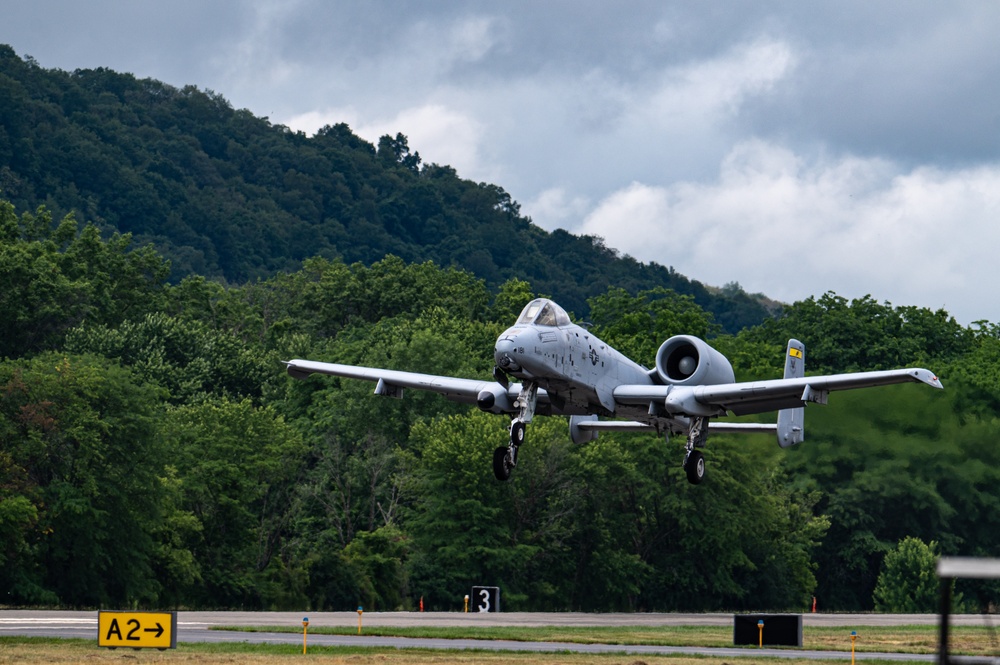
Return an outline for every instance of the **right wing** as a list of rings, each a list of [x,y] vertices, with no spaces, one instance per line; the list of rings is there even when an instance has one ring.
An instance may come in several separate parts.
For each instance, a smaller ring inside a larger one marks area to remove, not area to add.
[[[492,403],[488,405],[480,404],[480,408],[498,413],[511,412],[513,403],[521,391],[521,384],[511,384],[508,388],[495,381],[468,379],[411,372],[296,359],[285,362],[288,374],[294,378],[302,380],[315,373],[376,382],[375,394],[384,396],[401,397],[403,388],[409,388],[437,393],[453,401],[477,405],[484,392],[492,395]],[[548,404],[548,396],[541,388],[538,392],[538,402]]]

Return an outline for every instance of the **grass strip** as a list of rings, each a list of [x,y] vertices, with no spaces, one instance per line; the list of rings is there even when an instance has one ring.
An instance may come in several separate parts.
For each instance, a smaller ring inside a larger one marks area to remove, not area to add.
[[[160,651],[119,649],[113,650],[97,647],[95,640],[21,637],[0,637],[0,663],[25,663],[29,665],[95,665],[131,663],[196,663],[200,665],[219,665],[276,663],[294,665],[309,663],[327,665],[606,665],[726,665],[734,660],[741,665],[843,665],[843,660],[776,659],[755,657],[751,651],[745,659],[647,655],[496,652],[485,650],[452,651],[448,650],[341,647],[310,647],[307,655],[302,655],[301,648],[294,645],[234,643],[180,643],[175,650]]]
[[[658,626],[580,627],[550,626],[516,627],[504,626],[416,627],[366,626],[362,629],[365,636],[423,638],[561,642],[581,644],[729,647],[733,646],[732,628],[723,626]],[[858,626],[855,648],[859,652],[885,652],[923,654],[938,653],[938,628],[933,625],[912,625],[908,626]],[[950,652],[963,655],[1000,655],[1000,643],[996,631],[986,626],[953,626],[950,630]],[[803,631],[803,648],[812,650],[851,651],[850,628],[830,627],[805,627]],[[214,630],[254,632],[302,633],[302,626],[212,626]],[[309,634],[342,635],[357,635],[357,626],[314,626],[309,626]]]

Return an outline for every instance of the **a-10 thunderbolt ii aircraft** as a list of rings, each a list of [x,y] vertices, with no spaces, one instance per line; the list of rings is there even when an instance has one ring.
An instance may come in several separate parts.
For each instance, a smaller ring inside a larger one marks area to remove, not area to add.
[[[595,439],[600,430],[651,430],[665,435],[686,435],[686,452],[683,465],[690,483],[699,484],[705,476],[705,461],[701,450],[709,432],[776,432],[779,445],[784,448],[803,441],[804,406],[808,403],[826,404],[830,392],[908,382],[921,382],[942,389],[939,379],[927,369],[914,368],[806,377],[804,373],[805,347],[798,340],[788,340],[783,379],[736,383],[730,361],[699,338],[682,334],[669,338],[658,348],[654,369],[648,369],[613,349],[584,328],[572,323],[566,312],[553,301],[541,298],[528,302],[514,325],[501,334],[495,344],[493,381],[459,378],[295,359],[286,363],[289,375],[299,379],[318,373],[377,382],[375,395],[401,398],[405,387],[436,392],[455,402],[475,403],[481,410],[511,416],[509,446],[496,448],[492,467],[498,480],[507,480],[517,463],[519,447],[524,443],[526,427],[535,415],[568,415],[571,440],[579,444]],[[776,424],[730,423],[715,420],[731,413],[739,416],[778,410]],[[632,419],[599,421],[599,417]],[[522,381],[511,384],[509,377]]]

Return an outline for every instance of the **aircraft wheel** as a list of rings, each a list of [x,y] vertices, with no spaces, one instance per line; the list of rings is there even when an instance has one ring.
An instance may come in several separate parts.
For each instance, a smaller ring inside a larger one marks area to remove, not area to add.
[[[512,467],[508,453],[509,448],[502,446],[495,449],[493,460],[493,469],[495,477],[500,481],[506,481],[510,478]]]
[[[683,465],[686,472],[689,483],[693,484],[697,484],[701,483],[705,475],[705,462],[703,454],[697,450],[692,450],[687,456]]]
[[[525,438],[526,428],[525,423],[519,420],[513,420],[510,429],[510,440],[513,445],[518,446],[522,445]]]

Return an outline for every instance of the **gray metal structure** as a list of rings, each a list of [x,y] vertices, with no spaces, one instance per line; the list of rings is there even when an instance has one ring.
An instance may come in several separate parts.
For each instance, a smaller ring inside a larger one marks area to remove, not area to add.
[[[1000,657],[957,657],[949,656],[949,635],[952,598],[952,587],[956,579],[1000,579],[1000,559],[992,558],[958,557],[943,557],[938,560],[937,571],[940,583],[939,655],[938,659],[939,665],[949,665],[949,663],[960,663],[964,665],[1000,665]]]
[[[516,465],[519,447],[524,443],[526,428],[535,415],[567,415],[572,441],[579,444],[596,438],[600,430],[654,431],[662,435],[684,435],[687,442],[683,466],[691,483],[700,483],[705,475],[704,447],[709,432],[775,432],[780,446],[787,447],[803,441],[804,407],[807,403],[826,404],[830,392],[917,381],[942,389],[939,379],[927,369],[915,368],[806,377],[804,372],[805,348],[799,341],[789,339],[783,379],[736,383],[730,361],[699,338],[687,335],[672,336],[660,346],[651,370],[617,352],[586,329],[572,323],[566,312],[553,301],[539,298],[527,304],[515,324],[500,335],[495,344],[493,380],[468,379],[296,359],[286,362],[288,374],[300,380],[317,373],[376,382],[375,395],[401,398],[405,388],[432,391],[454,401],[476,404],[481,410],[511,416],[509,445],[495,449],[493,467],[497,479],[506,480]],[[776,424],[734,423],[715,420],[733,414],[738,416],[778,411]]]

